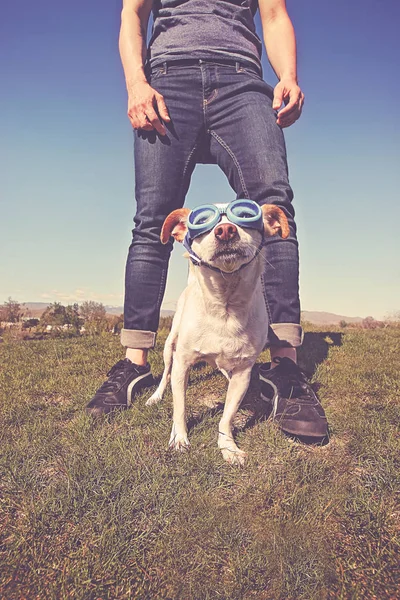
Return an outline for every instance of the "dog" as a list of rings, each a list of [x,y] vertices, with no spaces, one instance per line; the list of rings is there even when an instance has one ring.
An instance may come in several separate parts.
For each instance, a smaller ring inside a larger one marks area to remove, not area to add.
[[[252,368],[267,341],[268,327],[268,316],[262,287],[261,276],[264,260],[264,237],[279,234],[283,239],[289,236],[289,228],[286,216],[280,208],[271,204],[261,206],[250,200],[236,200],[228,204],[204,205],[191,211],[186,208],[175,210],[165,219],[160,236],[162,244],[167,244],[171,236],[177,241],[183,243],[191,258],[187,286],[179,298],[171,329],[164,347],[164,360],[165,368],[158,388],[145,404],[150,405],[160,402],[170,379],[173,393],[173,423],[169,447],[179,451],[190,447],[185,414],[185,397],[190,366],[199,361],[205,361],[222,372],[229,382],[223,414],[219,424],[218,445],[225,460],[234,465],[244,465],[245,454],[236,444],[232,434],[233,421],[249,385]]]

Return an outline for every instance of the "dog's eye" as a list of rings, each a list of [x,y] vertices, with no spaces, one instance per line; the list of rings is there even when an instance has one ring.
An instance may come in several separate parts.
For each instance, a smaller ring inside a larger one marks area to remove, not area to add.
[[[209,215],[204,215],[206,216],[202,216],[195,220],[197,225],[201,225],[206,223],[211,220],[211,216]]]
[[[210,211],[203,211],[199,214],[195,216],[194,220],[193,220],[195,225],[203,225],[209,223],[207,222],[211,222],[214,217],[214,213]]]
[[[251,212],[243,210],[237,214],[238,219],[239,218],[246,219],[246,218],[250,218],[254,216]]]

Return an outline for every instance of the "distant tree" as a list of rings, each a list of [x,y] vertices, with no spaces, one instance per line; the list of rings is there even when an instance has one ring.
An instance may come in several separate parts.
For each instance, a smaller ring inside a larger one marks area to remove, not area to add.
[[[62,332],[67,332],[68,335],[78,335],[82,324],[82,320],[79,315],[79,306],[76,304],[65,306],[60,303],[56,302],[47,306],[40,319],[39,328],[43,331],[47,329],[47,326],[51,326],[52,335],[58,335]]]
[[[18,323],[23,315],[19,301],[13,300],[10,296],[7,301],[0,308],[0,320],[5,321],[12,323]]]
[[[377,321],[371,316],[367,316],[369,317],[364,318],[362,322],[362,327],[365,329],[375,329],[377,326]]]
[[[92,301],[84,301],[80,307],[80,312],[84,325],[85,333],[91,335],[96,335],[104,333],[108,331],[112,328],[112,323],[107,317],[105,308],[103,304]]]
[[[164,329],[165,329],[168,331],[170,331],[172,324],[173,319],[173,315],[169,315],[171,316],[161,317],[159,323],[159,328],[158,328],[160,331]]]
[[[112,319],[112,330],[114,334],[119,334],[121,331],[123,327],[124,321],[123,314],[118,315],[120,316],[114,316]]]
[[[66,306],[66,324],[71,326],[79,332],[81,326],[83,322],[79,314],[79,306],[76,302],[75,304]]]
[[[348,323],[344,320],[341,320],[339,323],[340,327],[344,328],[347,327]]]
[[[60,303],[56,302],[49,305],[44,311],[40,319],[40,324],[45,326],[50,325],[55,327],[59,326],[60,327],[67,323],[66,307]]]
[[[102,303],[98,303],[93,301],[84,301],[81,305],[79,310],[80,314],[83,319],[85,323],[89,321],[97,321],[105,319],[106,315],[106,311],[104,306]]]
[[[387,324],[391,324],[392,323],[396,324],[400,323],[400,310],[396,311],[394,311],[390,313],[385,316],[385,321]]]

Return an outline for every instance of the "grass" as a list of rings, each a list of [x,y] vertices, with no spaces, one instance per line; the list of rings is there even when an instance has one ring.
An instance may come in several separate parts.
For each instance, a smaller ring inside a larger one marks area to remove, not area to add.
[[[240,447],[249,453],[245,469],[233,468],[224,462],[216,445],[218,423],[226,386],[224,378],[205,365],[192,370],[189,392],[191,452],[180,454],[167,451],[172,411],[170,393],[161,405],[145,408],[146,393],[139,397],[131,410],[95,423],[84,413],[84,407],[112,364],[121,357],[122,349],[114,336],[74,339],[3,343],[0,347],[2,370],[0,377],[0,598],[55,599],[225,599],[230,600],[395,599],[400,598],[399,555],[399,467],[400,329],[323,331],[309,328],[300,357],[301,366],[313,372],[331,427],[331,442],[325,446],[305,446],[283,436],[273,422],[265,420],[265,407],[258,401],[256,376],[237,418],[237,436]],[[162,348],[167,332],[163,328],[151,358],[154,375],[162,373]]]

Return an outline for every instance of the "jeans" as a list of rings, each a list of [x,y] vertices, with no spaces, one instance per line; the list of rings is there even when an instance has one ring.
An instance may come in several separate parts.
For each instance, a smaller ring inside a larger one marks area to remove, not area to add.
[[[293,193],[289,184],[285,144],[282,130],[276,123],[276,113],[272,108],[273,88],[264,82],[256,67],[249,63],[231,63],[194,61],[168,62],[152,69],[147,75],[150,85],[163,95],[171,118],[167,133],[164,137],[153,131],[135,131],[135,188],[137,207],[134,230],[126,267],[124,316],[124,328],[121,334],[122,345],[133,348],[149,348],[154,347],[172,243],[161,244],[159,236],[163,221],[171,211],[183,206],[195,163],[216,163],[223,170],[238,198],[249,198],[261,204],[272,203],[279,205],[285,212],[290,225],[290,236],[284,240],[277,236],[267,239],[267,260],[262,278],[269,321],[269,343],[278,346],[300,346],[302,339],[298,285],[298,247],[292,202]],[[206,202],[229,201],[234,198],[207,199]]]

